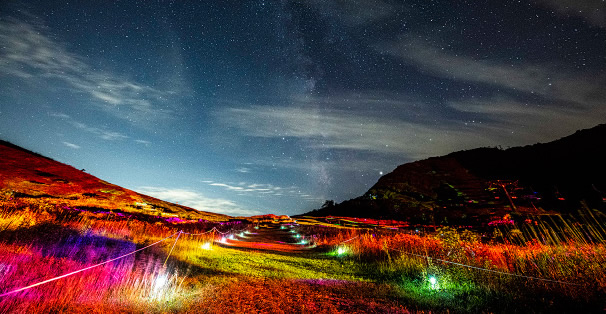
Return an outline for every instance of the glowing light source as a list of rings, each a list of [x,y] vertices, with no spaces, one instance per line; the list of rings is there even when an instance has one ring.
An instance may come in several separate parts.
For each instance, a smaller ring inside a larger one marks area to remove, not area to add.
[[[433,276],[429,276],[428,280],[431,286],[430,289],[435,290],[435,289],[439,289],[439,286],[438,281],[435,276],[431,275]]]
[[[285,229],[287,228],[283,225],[279,228],[281,229]]]
[[[301,238],[301,235],[297,234],[295,234],[294,237],[297,238]]]
[[[205,250],[211,250],[212,246],[210,242],[204,242],[206,243],[202,244],[201,248]]]
[[[154,293],[158,293],[160,289],[162,289],[168,283],[168,279],[167,275],[163,274],[164,275],[160,275],[155,279],[153,289]]]
[[[308,241],[304,239],[300,241],[299,244],[304,245],[308,244]]]
[[[233,235],[229,235],[228,238],[230,240],[234,240],[235,238],[236,237],[232,234]]]
[[[337,255],[343,255],[347,252],[347,248],[342,246],[340,246],[339,248],[338,246],[336,253],[337,251]]]
[[[243,233],[242,231],[239,235],[239,237],[244,237],[245,235],[244,231]]]

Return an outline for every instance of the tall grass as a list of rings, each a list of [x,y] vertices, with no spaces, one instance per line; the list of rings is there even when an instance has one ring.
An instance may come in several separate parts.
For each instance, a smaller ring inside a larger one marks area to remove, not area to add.
[[[606,304],[606,245],[603,241],[603,225],[600,220],[583,218],[583,225],[575,218],[541,216],[518,224],[492,227],[498,237],[482,240],[482,234],[465,230],[443,227],[428,236],[419,236],[413,231],[408,233],[386,229],[334,229],[323,226],[299,226],[300,232],[314,235],[317,244],[326,247],[330,254],[376,265],[370,269],[378,280],[391,281],[401,286],[404,297],[432,308],[477,311],[491,306],[491,302],[500,299],[501,309],[494,307],[499,311],[511,307],[513,303],[537,307],[564,304],[574,308],[581,305],[594,310]]]
[[[143,221],[126,216],[109,213],[96,213],[79,210],[64,205],[55,206],[36,199],[17,199],[0,202],[0,294],[74,271],[85,268],[134,251],[182,230],[192,233],[202,233],[214,227],[224,230],[241,226],[237,223],[188,222],[177,224],[161,219]],[[82,311],[89,308],[100,313],[122,309],[126,311],[155,312],[176,311],[180,309],[191,290],[185,289],[183,283],[188,281],[186,267],[181,267],[171,258],[167,264],[167,256],[176,236],[155,246],[124,258],[33,288],[0,298],[0,313]],[[179,255],[184,256],[184,248],[199,247],[201,243],[215,240],[217,234],[213,232],[200,236],[182,236]]]
[[[420,236],[414,230],[407,232],[382,228],[335,228],[319,225],[299,225],[295,229],[317,247],[305,254],[258,252],[223,248],[218,242],[223,236],[215,231],[206,233],[214,227],[221,231],[234,231],[247,227],[237,222],[197,222],[138,217],[115,213],[83,211],[66,204],[49,204],[39,199],[6,199],[0,202],[0,294],[18,288],[95,264],[146,246],[182,230],[186,232],[145,250],[108,264],[0,299],[0,312],[26,312],[89,311],[164,312],[189,311],[205,302],[219,306],[237,305],[240,309],[280,309],[282,303],[297,310],[297,301],[289,300],[282,290],[286,288],[305,302],[305,309],[354,309],[333,304],[325,299],[320,307],[312,300],[295,291],[298,282],[302,282],[308,294],[320,297],[318,290],[335,298],[343,292],[355,296],[355,307],[368,300],[384,300],[388,307],[408,304],[410,308],[471,312],[482,311],[593,311],[604,308],[606,285],[606,249],[603,220],[593,212],[585,212],[577,218],[557,216],[535,216],[512,224],[496,225],[480,232],[443,227],[431,234]],[[261,289],[271,289],[279,298],[257,301],[245,291],[234,292],[235,297],[223,289],[239,289],[244,286],[269,298]],[[345,290],[349,286],[364,287],[365,296]],[[220,295],[224,300],[207,300]],[[200,301],[204,290],[206,301]]]

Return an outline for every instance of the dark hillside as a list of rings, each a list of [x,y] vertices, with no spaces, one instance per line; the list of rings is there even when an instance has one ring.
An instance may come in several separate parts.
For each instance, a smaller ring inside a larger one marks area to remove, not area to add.
[[[309,214],[320,216],[334,215],[358,217],[399,219],[421,224],[480,224],[508,213],[562,213],[573,212],[586,204],[591,208],[604,211],[606,196],[606,125],[602,124],[590,129],[578,131],[571,135],[552,142],[505,149],[493,148],[481,148],[457,152],[444,156],[404,164],[379,179],[377,183],[362,196],[333,206],[326,206]]]

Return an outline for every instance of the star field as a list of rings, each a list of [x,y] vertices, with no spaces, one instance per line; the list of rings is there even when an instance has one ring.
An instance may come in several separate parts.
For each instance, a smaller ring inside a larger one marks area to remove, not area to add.
[[[87,171],[103,179],[134,190],[200,209],[234,215],[263,213],[296,214],[320,207],[326,199],[341,201],[364,193],[378,178],[403,163],[481,146],[516,146],[548,141],[606,121],[606,4],[603,0],[474,1],[221,1],[191,2],[171,1],[113,1],[74,3],[8,1],[0,3],[0,138]]]

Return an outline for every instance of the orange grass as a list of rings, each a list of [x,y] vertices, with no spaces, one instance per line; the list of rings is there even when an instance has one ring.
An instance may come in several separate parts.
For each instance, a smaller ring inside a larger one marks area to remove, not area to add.
[[[202,307],[208,312],[231,311],[310,312],[402,312],[421,309],[468,311],[489,310],[521,310],[536,303],[536,310],[554,309],[564,303],[564,308],[597,309],[606,287],[606,248],[604,244],[568,239],[557,242],[526,239],[522,245],[511,242],[479,241],[479,234],[443,227],[430,236],[381,228],[334,228],[318,225],[299,225],[291,230],[310,241],[308,253],[289,242],[263,240],[264,231],[251,229],[250,240],[242,238],[235,248],[219,243],[223,235],[215,231],[204,233],[213,228],[234,234],[247,226],[240,223],[168,222],[164,219],[141,220],[130,216],[74,210],[66,205],[51,205],[35,199],[0,201],[0,292],[5,292],[98,263],[145,246],[181,230],[202,235],[181,234],[172,252],[176,236],[144,251],[82,273],[0,299],[0,312],[47,312],[56,311],[79,312],[110,309],[128,312],[195,312]],[[504,275],[484,270],[489,270],[575,283],[569,285]],[[485,269],[471,269],[442,262],[440,259]],[[282,237],[290,235],[289,230],[278,229]],[[343,255],[335,253],[338,247],[346,247]]]

